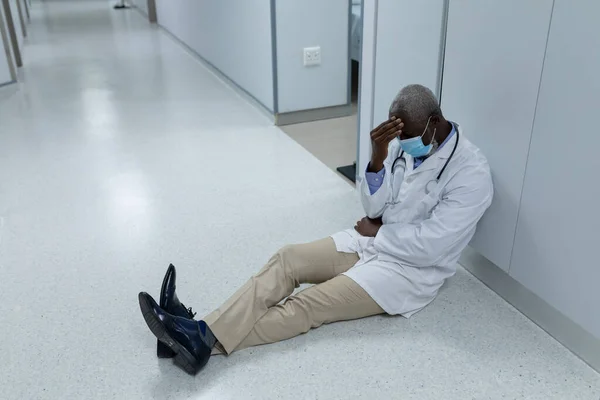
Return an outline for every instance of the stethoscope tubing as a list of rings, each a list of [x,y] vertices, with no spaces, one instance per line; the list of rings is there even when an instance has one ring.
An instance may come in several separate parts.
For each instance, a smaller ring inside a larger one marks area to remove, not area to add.
[[[457,129],[456,134],[456,140],[452,151],[449,157],[444,164],[443,168],[440,171],[437,176],[436,181],[440,182],[439,181],[444,172],[455,153],[458,145],[459,139],[459,133]],[[404,151],[402,150],[400,154],[394,161],[392,165],[391,171],[393,176],[395,170],[396,162],[399,160],[403,160]],[[404,160],[405,164],[406,166],[406,160],[405,162]]]

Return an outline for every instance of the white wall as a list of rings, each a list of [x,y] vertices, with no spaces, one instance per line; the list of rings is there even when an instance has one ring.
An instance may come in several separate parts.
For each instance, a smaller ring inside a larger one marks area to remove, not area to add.
[[[462,123],[465,133],[487,154],[493,172],[496,194],[493,204],[480,224],[472,246],[528,289],[593,336],[600,340],[600,292],[597,287],[600,280],[600,270],[596,251],[600,218],[597,207],[600,190],[598,175],[600,160],[596,154],[600,144],[594,121],[600,105],[600,53],[589,49],[600,49],[600,37],[594,29],[600,19],[600,3],[595,0],[539,0],[524,2],[516,0],[497,0],[484,2],[472,1],[450,2],[442,97],[442,107],[448,117]],[[591,348],[578,350],[585,359],[598,359],[582,351],[598,352],[591,342],[585,341]],[[551,312],[533,316],[544,323],[556,317]],[[578,342],[580,336],[568,338],[562,333],[563,340]]]
[[[365,2],[365,17],[376,9],[375,21],[365,18],[363,24],[363,63],[372,63],[364,58],[374,53],[373,74],[363,69],[361,73],[361,118],[359,138],[359,152],[358,173],[363,175],[370,158],[370,130],[388,117],[389,107],[394,97],[401,88],[409,84],[418,83],[426,86],[436,92],[439,80],[440,66],[440,50],[442,34],[442,20],[444,5],[444,0],[373,0]],[[372,95],[372,111],[368,99]],[[373,52],[373,34],[376,39]],[[374,79],[372,85],[365,80]],[[377,29],[372,30],[374,23]],[[368,92],[369,87],[373,93]]]
[[[499,1],[451,1],[449,6],[442,92],[442,109],[446,117],[461,124],[466,136],[480,147],[489,160],[493,172],[495,195],[492,205],[480,223],[471,246],[507,272],[510,263],[533,122],[553,0],[504,0]]]
[[[449,8],[442,91],[442,108],[447,118],[461,123],[467,136],[483,149],[490,161],[495,182],[496,196],[494,203],[482,221],[472,245],[516,280],[596,338],[600,339],[600,292],[597,288],[600,277],[600,269],[596,250],[600,225],[600,214],[597,210],[600,188],[598,176],[600,161],[596,154],[600,144],[594,117],[600,108],[600,53],[589,49],[600,49],[600,37],[594,29],[600,19],[600,3],[596,0],[535,0],[524,2],[516,0],[449,1]],[[442,3],[431,0],[423,2],[374,0],[365,3],[365,29],[363,45],[363,73],[361,79],[360,144],[359,172],[363,174],[370,157],[369,130],[386,117],[388,105],[397,89],[408,83],[417,82],[435,88],[440,28],[434,22],[441,18]],[[540,320],[552,318],[552,313],[535,316]]]
[[[334,106],[348,104],[348,64],[349,0],[276,0],[277,63],[278,101],[278,113]],[[303,67],[303,48],[321,46],[322,62],[321,66]]]
[[[274,110],[273,91],[271,25],[271,9],[269,0],[156,0],[158,23],[193,49],[215,67],[245,90],[269,110]]]
[[[598,208],[600,159],[597,155],[600,143],[595,121],[600,105],[599,95],[600,91],[600,38],[595,29],[600,18],[600,3],[596,0],[556,0],[554,8],[527,168],[510,274],[554,307],[600,339],[600,304],[598,246],[600,215]]]

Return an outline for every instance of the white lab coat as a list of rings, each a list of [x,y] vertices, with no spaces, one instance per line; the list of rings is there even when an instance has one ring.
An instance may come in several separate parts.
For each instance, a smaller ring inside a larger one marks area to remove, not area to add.
[[[413,158],[405,153],[405,161],[396,162],[395,174],[391,174],[391,165],[401,152],[399,142],[395,139],[390,145],[388,157],[384,163],[386,172],[382,186],[372,196],[365,178],[360,185],[362,201],[367,216],[374,218],[382,216],[383,224],[375,238],[361,236],[353,228],[333,235],[338,252],[357,252],[361,260],[345,274],[359,284],[388,314],[401,314],[408,317],[423,308],[434,299],[446,279],[454,275],[460,254],[474,235],[477,223],[491,203],[493,195],[493,186],[489,166],[485,157],[477,147],[467,140],[459,126],[455,124],[460,136],[456,151],[439,181],[428,195],[425,190],[427,183],[436,178],[454,148],[457,138],[456,134],[438,151],[425,160],[417,169],[413,169]]]

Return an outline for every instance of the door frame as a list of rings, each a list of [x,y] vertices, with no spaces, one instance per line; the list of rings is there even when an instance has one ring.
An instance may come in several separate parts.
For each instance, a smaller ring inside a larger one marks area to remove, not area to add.
[[[23,65],[22,58],[17,35],[10,5],[9,0],[2,0],[5,18],[7,26],[6,29],[7,29],[14,57],[16,67],[22,67]]]
[[[5,13],[3,7],[0,7],[0,34],[1,42],[3,46],[7,61],[11,78],[13,82],[17,80],[16,70],[11,49],[10,39],[9,36],[3,15]]]

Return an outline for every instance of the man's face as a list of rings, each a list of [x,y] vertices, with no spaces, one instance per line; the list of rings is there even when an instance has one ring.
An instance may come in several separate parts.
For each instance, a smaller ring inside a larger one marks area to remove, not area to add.
[[[431,117],[428,126],[427,125],[427,120],[423,121],[413,121],[401,113],[395,112],[397,113],[389,113],[389,118],[395,117],[401,119],[404,124],[404,126],[400,135],[400,140],[410,139],[416,137],[422,137],[424,145],[429,145],[433,139],[433,133],[439,121],[439,117],[435,116]],[[427,126],[427,131],[425,131]]]

